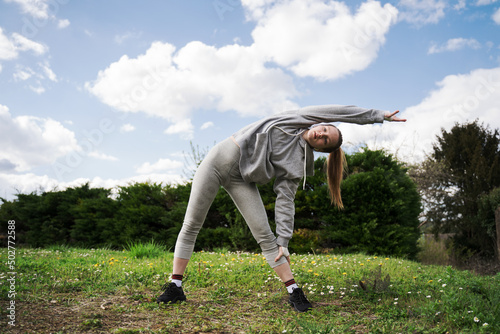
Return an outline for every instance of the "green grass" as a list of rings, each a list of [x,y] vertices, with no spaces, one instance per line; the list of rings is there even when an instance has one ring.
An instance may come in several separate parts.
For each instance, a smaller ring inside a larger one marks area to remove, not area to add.
[[[197,332],[230,333],[500,333],[500,276],[479,276],[467,271],[458,271],[449,267],[424,265],[403,259],[368,256],[362,254],[348,255],[292,255],[292,268],[297,282],[302,286],[314,307],[310,313],[298,314],[287,305],[287,295],[282,283],[259,254],[226,252],[199,252],[194,254],[185,276],[184,287],[188,301],[182,304],[157,306],[155,299],[161,292],[160,287],[170,278],[173,254],[162,250],[158,245],[145,246],[151,250],[145,253],[134,251],[133,247],[123,251],[63,247],[48,249],[16,249],[16,327],[7,326],[7,333],[154,333],[190,333]],[[9,270],[4,266],[0,268],[1,314],[2,322],[7,318]],[[7,249],[0,249],[0,260],[3,265],[7,260]],[[154,251],[155,247],[161,250],[160,256]]]

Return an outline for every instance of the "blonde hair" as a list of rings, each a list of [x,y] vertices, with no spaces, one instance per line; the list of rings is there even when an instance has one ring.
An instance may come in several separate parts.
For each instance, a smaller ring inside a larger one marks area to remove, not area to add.
[[[347,161],[343,151],[339,146],[339,148],[330,153],[326,162],[327,168],[327,181],[329,189],[331,201],[331,204],[334,204],[339,210],[344,208],[341,197],[341,192],[340,187],[344,176],[344,172],[347,173]]]

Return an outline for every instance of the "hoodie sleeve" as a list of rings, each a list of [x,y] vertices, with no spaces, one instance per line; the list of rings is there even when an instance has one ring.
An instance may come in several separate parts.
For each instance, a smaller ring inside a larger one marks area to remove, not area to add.
[[[276,178],[274,185],[274,192],[277,194],[275,206],[275,216],[277,240],[277,244],[284,247],[288,247],[288,241],[292,238],[294,226],[295,205],[294,201],[300,179],[293,179],[293,180],[281,178]]]
[[[343,122],[361,124],[383,123],[384,119],[385,111],[374,109],[368,109],[355,106],[329,105],[324,105],[322,106],[311,106],[302,108],[296,111],[296,113],[317,122]]]

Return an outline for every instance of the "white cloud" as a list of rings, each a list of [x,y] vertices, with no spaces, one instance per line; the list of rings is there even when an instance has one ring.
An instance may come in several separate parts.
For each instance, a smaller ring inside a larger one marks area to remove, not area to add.
[[[23,81],[27,80],[32,77],[35,73],[31,68],[27,67],[16,66],[16,71],[13,75],[15,81]]]
[[[129,112],[140,112],[164,118],[175,124],[189,118],[196,109],[215,109],[219,111],[234,110],[242,115],[264,115],[273,113],[294,105],[289,99],[297,94],[290,77],[279,68],[268,68],[252,47],[233,45],[217,48],[198,42],[191,42],[177,52],[172,44],[154,42],[145,54],[131,59],[126,55],[99,73],[95,82],[86,82],[86,88],[103,102],[122,111]]]
[[[12,39],[14,44],[15,45],[17,50],[22,51],[32,51],[37,55],[41,55],[47,52],[48,51],[48,47],[40,43],[36,42],[33,41],[17,33],[13,33],[12,35]]]
[[[455,39],[450,39],[443,45],[439,46],[434,44],[428,49],[428,54],[440,53],[448,51],[455,51],[463,49],[469,47],[467,48],[477,49],[481,48],[481,44],[476,40],[472,38],[468,39],[462,38],[453,38]]]
[[[290,0],[273,3],[267,3],[261,2],[262,6],[258,6],[252,1],[243,1],[248,17],[257,20],[257,25],[252,34],[255,47],[258,53],[281,66],[286,67],[301,77],[310,76],[320,80],[329,80],[336,79],[357,71],[363,70],[374,61],[380,48],[385,42],[385,36],[389,30],[390,26],[396,22],[398,12],[396,8],[389,4],[383,6],[377,1],[367,1],[362,4],[353,15],[345,3],[333,1],[327,3],[317,0],[306,1],[300,0]]]
[[[500,25],[500,8],[495,11],[495,12],[492,16],[493,21],[497,24]]]
[[[214,123],[210,121],[209,122],[205,122],[200,128],[202,130],[209,128],[214,126]]]
[[[400,0],[398,4],[398,8],[401,12],[400,19],[416,25],[423,25],[427,24],[436,23],[446,15],[444,11],[447,6],[447,2],[442,0]]]
[[[194,128],[192,124],[190,119],[184,119],[168,127],[164,132],[166,134],[178,134],[182,137],[181,138],[185,140],[189,140],[193,138],[193,134]]]
[[[126,32],[126,33],[119,35],[115,35],[114,41],[118,44],[123,44],[126,40],[131,39],[137,39],[141,37],[142,36],[142,32]]]
[[[48,4],[49,0],[4,0],[5,2],[10,3],[16,3],[20,5],[21,9],[24,14],[28,14],[36,18],[45,19],[49,18],[49,6]]]
[[[333,1],[327,2],[316,0],[305,1],[287,0],[278,2],[262,1],[242,1],[248,18],[257,22],[252,35],[255,41],[249,46],[234,44],[216,47],[199,42],[191,42],[179,49],[168,43],[154,42],[144,54],[132,59],[125,55],[105,69],[99,72],[95,81],[86,83],[85,87],[104,103],[124,112],[141,112],[163,118],[173,124],[165,132],[169,134],[182,133],[185,138],[191,138],[193,129],[189,120],[197,110],[234,111],[243,116],[263,116],[298,107],[292,99],[300,95],[293,84],[293,77],[285,72],[289,70],[299,76],[309,76],[319,80],[332,80],[366,68],[374,61],[389,29],[396,21],[397,9],[389,4],[382,5],[377,1],[366,1],[353,14],[344,3]]]
[[[107,155],[101,152],[95,151],[93,151],[88,153],[88,156],[101,160],[112,161],[118,161],[118,158],[117,158],[113,156]]]
[[[9,60],[17,58],[18,54],[18,51],[12,40],[10,40],[3,32],[3,30],[0,26],[0,60]]]
[[[432,153],[432,144],[436,142],[436,136],[441,134],[441,129],[449,130],[457,123],[463,123],[478,120],[491,128],[500,128],[500,71],[500,67],[489,69],[477,69],[466,74],[450,75],[437,83],[437,88],[418,104],[402,111],[402,117],[408,118],[406,123],[385,123],[374,131],[365,127],[341,125],[345,138],[355,138],[360,142],[366,142],[371,147],[384,148],[398,155],[404,161],[412,162],[422,160],[426,154]]]
[[[160,159],[156,162],[157,163],[151,164],[147,162],[143,164],[139,167],[137,168],[136,172],[140,174],[150,174],[165,171],[170,171],[183,167],[183,163],[179,161],[167,159]]]
[[[457,4],[456,4],[452,7],[456,10],[460,10],[465,8],[466,6],[466,0],[458,0]]]
[[[42,69],[42,70],[45,75],[45,77],[54,82],[57,82],[58,80],[56,75],[52,70],[47,62],[43,63],[40,63],[39,65]]]
[[[60,19],[62,20],[58,20],[58,27],[59,29],[63,29],[69,26],[70,25],[70,21],[67,19]]]
[[[39,95],[44,93],[45,91],[45,89],[38,81],[38,85],[37,86],[29,85],[30,90],[31,90],[35,93]]]
[[[37,55],[42,55],[48,51],[48,47],[40,43],[31,40],[17,33],[13,33],[10,38],[4,34],[3,30],[0,26],[0,60],[11,60],[15,59],[19,56],[19,52],[30,51],[34,52]]]
[[[127,132],[131,132],[135,130],[135,126],[134,126],[131,124],[125,124],[120,127],[120,132],[124,133]]]
[[[75,134],[71,131],[67,129],[60,123],[54,120],[29,116],[24,116],[12,117],[7,107],[0,105],[0,141],[2,144],[2,159],[7,160],[12,164],[16,166],[16,171],[25,171],[35,167],[53,163],[59,157],[63,156],[71,151],[80,149],[75,138]]]
[[[476,4],[477,6],[488,5],[492,4],[498,1],[496,0],[477,0]]]

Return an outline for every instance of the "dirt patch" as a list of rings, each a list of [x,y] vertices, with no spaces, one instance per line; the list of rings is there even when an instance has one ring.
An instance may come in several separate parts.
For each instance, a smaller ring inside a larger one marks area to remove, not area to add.
[[[101,333],[120,332],[120,329],[147,329],[155,331],[165,327],[162,317],[158,317],[158,312],[153,312],[143,308],[140,304],[147,303],[151,304],[152,300],[135,301],[128,297],[122,296],[113,296],[86,298],[82,296],[68,295],[59,295],[50,300],[41,300],[16,303],[16,327],[8,326],[6,333]],[[2,310],[4,306],[5,301],[2,301]]]

